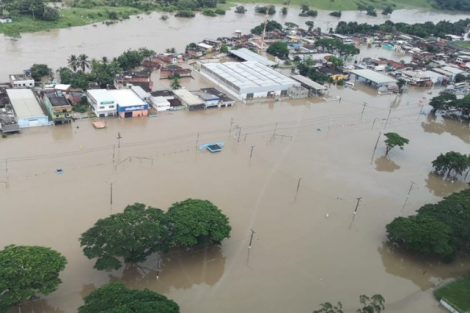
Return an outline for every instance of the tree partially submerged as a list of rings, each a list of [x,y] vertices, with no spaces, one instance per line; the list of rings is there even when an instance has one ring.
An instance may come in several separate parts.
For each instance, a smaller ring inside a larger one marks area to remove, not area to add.
[[[287,43],[279,41],[270,45],[267,50],[268,53],[281,59],[287,59],[287,58],[289,54],[289,49]]]
[[[465,190],[451,195],[435,204],[427,204],[418,209],[418,214],[414,216],[404,217],[399,217],[387,225],[388,237],[389,241],[419,254],[441,258],[446,261],[451,261],[460,253],[466,254],[470,251],[470,216],[470,189]]]
[[[396,133],[384,133],[385,137],[386,137],[385,141],[386,145],[386,151],[385,156],[388,156],[389,153],[393,148],[398,146],[401,150],[403,150],[405,145],[409,143],[409,140],[403,137]]]
[[[120,283],[110,283],[95,290],[84,298],[84,305],[78,308],[78,313],[124,312],[127,313],[179,313],[180,311],[178,304],[164,296],[147,289],[141,290],[137,290],[129,289],[124,285]]]
[[[136,203],[132,205],[127,206],[122,213],[118,213],[97,221],[94,226],[81,235],[79,240],[85,256],[91,259],[97,258],[94,267],[99,270],[108,269],[118,269],[122,266],[122,262],[129,264],[144,262],[149,256],[158,251],[166,250],[166,243],[168,234],[167,229],[163,224],[164,214],[162,210],[155,208],[147,207],[143,204]]]
[[[403,217],[398,217],[386,226],[388,237],[390,241],[401,246],[406,249],[413,251],[425,256],[434,256],[445,257],[452,254],[453,250],[449,243],[450,235],[452,231],[450,227],[430,216],[416,215],[417,216]]]
[[[459,153],[460,152],[451,151],[444,154],[440,154],[432,163],[434,168],[437,173],[446,177],[451,174],[454,174],[454,177],[458,175],[462,175],[466,171],[470,170],[470,156]]]
[[[181,202],[174,203],[165,214],[166,221],[170,232],[170,246],[180,246],[189,247],[199,245],[206,245],[210,243],[220,244],[223,239],[230,237],[231,228],[228,217],[223,214],[214,204],[206,200],[192,199],[188,199]]]
[[[67,263],[66,258],[58,252],[46,247],[34,246],[22,246],[8,245],[5,249],[0,251],[0,313],[8,312],[11,308],[19,304],[23,301],[31,298],[38,294],[48,295],[56,290],[61,282],[59,276],[60,272],[64,270]]]
[[[356,313],[379,313],[385,309],[385,300],[381,294],[376,294],[370,297],[363,295],[360,296],[360,302],[362,306],[361,308],[357,309]],[[321,303],[321,308],[312,312],[314,313],[343,313],[341,301],[336,304],[338,305],[334,305],[329,302]]]

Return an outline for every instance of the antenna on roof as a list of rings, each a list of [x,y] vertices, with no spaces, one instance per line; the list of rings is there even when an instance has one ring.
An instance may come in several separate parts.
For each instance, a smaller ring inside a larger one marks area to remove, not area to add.
[[[266,14],[265,19],[263,33],[262,37],[261,44],[259,52],[260,55],[262,50],[263,49],[265,36],[266,32],[267,20],[267,16]]]

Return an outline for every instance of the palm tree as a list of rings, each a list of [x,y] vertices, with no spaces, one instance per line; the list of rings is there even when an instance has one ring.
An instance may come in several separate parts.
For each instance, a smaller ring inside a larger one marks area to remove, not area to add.
[[[180,80],[178,75],[173,75],[172,80],[170,84],[171,89],[176,90],[181,88]]]
[[[88,56],[84,54],[80,54],[78,58],[78,64],[80,68],[81,66],[82,71],[85,71],[85,69],[90,67],[90,61],[88,60]]]
[[[74,71],[75,72],[79,66],[79,63],[77,58],[76,55],[72,54],[67,61],[68,61],[68,67]]]
[[[121,72],[122,70],[118,61],[117,60],[113,60],[108,66],[108,70],[113,76],[113,78],[116,74]]]
[[[109,59],[105,56],[103,56],[101,60],[101,62],[104,66],[105,65],[109,64]]]

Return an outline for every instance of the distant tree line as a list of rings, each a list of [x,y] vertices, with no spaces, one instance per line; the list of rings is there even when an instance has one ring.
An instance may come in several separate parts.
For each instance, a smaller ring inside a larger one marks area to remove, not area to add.
[[[62,84],[70,84],[75,88],[88,89],[89,82],[95,82],[104,87],[108,84],[113,84],[115,75],[122,72],[124,70],[130,70],[140,65],[145,58],[155,55],[155,51],[144,48],[140,48],[136,50],[127,50],[119,56],[110,60],[106,57],[103,57],[99,60],[94,59],[90,61],[87,56],[83,54],[78,56],[74,55],[71,55],[68,60],[68,67],[61,67],[59,70],[59,74]],[[86,72],[87,68],[91,71]]]
[[[283,28],[283,26],[279,23],[273,20],[268,20],[266,23],[266,33],[275,29],[282,30]],[[251,29],[251,33],[253,34],[260,35],[262,34],[265,27],[265,23],[261,23],[261,24]]]
[[[13,17],[21,15],[26,15],[30,16],[34,19],[37,19],[47,21],[55,21],[59,20],[60,16],[58,9],[47,6],[43,0],[8,0],[2,2],[2,14],[9,13],[7,14]]]
[[[467,26],[470,22],[470,19],[465,19],[453,23],[448,21],[440,21],[436,24],[430,22],[410,24],[404,23],[394,23],[389,20],[379,25],[373,25],[366,23],[348,22],[340,21],[335,29],[335,33],[346,35],[359,33],[364,34],[370,34],[381,31],[390,33],[401,32],[410,35],[414,35],[423,38],[432,35],[442,38],[444,38],[446,34],[451,34],[460,36],[464,33]]]
[[[436,0],[436,5],[437,3],[438,8],[446,10],[452,10],[459,11],[470,12],[470,0]]]

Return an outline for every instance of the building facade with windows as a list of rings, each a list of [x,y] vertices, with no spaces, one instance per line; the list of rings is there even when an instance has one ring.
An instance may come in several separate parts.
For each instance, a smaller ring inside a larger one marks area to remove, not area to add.
[[[94,114],[98,117],[104,117],[113,116],[117,115],[117,105],[116,101],[109,91],[104,89],[92,89],[87,91],[86,95],[89,103],[90,103],[93,109]]]

